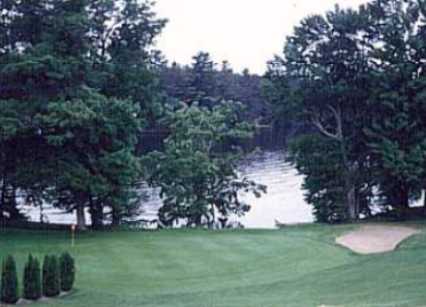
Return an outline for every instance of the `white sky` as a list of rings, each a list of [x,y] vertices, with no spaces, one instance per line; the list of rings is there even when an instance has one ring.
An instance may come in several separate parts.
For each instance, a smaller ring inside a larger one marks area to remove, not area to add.
[[[341,7],[356,7],[367,0],[158,0],[154,9],[160,18],[168,18],[169,22],[158,40],[157,46],[166,56],[169,61],[175,61],[182,64],[187,64],[191,62],[191,58],[199,51],[206,51],[211,54],[215,62],[220,63],[224,60],[228,60],[237,72],[247,67],[251,72],[262,73],[266,70],[266,62],[273,58],[273,54],[280,54],[284,44],[286,36],[291,34],[294,26],[298,24],[304,17],[310,14],[322,13],[333,8],[337,2]]]

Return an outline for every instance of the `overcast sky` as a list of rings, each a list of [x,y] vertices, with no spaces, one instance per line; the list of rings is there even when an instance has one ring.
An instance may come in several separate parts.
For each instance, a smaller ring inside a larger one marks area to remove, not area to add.
[[[192,56],[200,50],[210,52],[215,62],[229,61],[234,69],[239,71],[247,67],[251,72],[262,73],[266,70],[266,62],[272,58],[274,54],[281,53],[286,36],[292,33],[293,27],[299,23],[301,19],[310,14],[321,13],[333,8],[336,3],[343,7],[356,7],[367,0],[157,0],[155,10],[161,18],[168,18],[169,22],[158,40],[157,47],[163,51],[169,61],[175,61],[182,64],[190,63]]]

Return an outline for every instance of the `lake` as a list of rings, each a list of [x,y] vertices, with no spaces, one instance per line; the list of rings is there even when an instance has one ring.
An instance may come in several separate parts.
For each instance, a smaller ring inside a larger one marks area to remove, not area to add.
[[[250,179],[267,186],[267,193],[260,198],[257,198],[252,195],[242,195],[242,199],[253,206],[250,211],[245,217],[241,218],[241,223],[248,228],[274,228],[277,222],[285,224],[310,223],[314,221],[312,211],[312,207],[305,202],[302,188],[303,178],[291,164],[285,161],[285,152],[281,150],[272,151],[266,150],[256,154],[248,160],[242,168],[242,173]]]

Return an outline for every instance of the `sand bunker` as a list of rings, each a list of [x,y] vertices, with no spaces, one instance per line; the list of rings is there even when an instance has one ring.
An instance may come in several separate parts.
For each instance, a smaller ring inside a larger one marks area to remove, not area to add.
[[[348,248],[357,253],[362,254],[370,254],[387,252],[395,250],[402,241],[415,234],[420,233],[420,230],[404,226],[376,225],[365,225],[336,239],[336,243]]]

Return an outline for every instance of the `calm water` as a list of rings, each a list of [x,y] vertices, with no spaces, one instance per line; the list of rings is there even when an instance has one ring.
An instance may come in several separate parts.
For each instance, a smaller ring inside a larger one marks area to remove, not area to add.
[[[260,198],[257,198],[252,195],[242,195],[243,199],[252,205],[250,212],[240,220],[245,227],[250,228],[274,228],[277,222],[286,224],[305,223],[309,223],[315,221],[312,213],[312,209],[304,200],[302,188],[303,176],[299,175],[294,167],[285,161],[285,153],[281,150],[263,151],[250,158],[242,168],[242,173],[250,179],[255,181],[268,187],[267,193]]]
[[[251,205],[251,209],[246,216],[238,219],[246,228],[276,228],[276,222],[288,224],[313,222],[311,207],[305,203],[301,187],[303,179],[291,165],[285,161],[285,152],[282,150],[264,150],[253,155],[241,163],[241,173],[248,178],[268,187],[268,192],[259,199],[250,194],[246,195],[242,194],[241,198]],[[144,186],[143,189],[149,197],[142,205],[143,213],[141,218],[152,220],[156,219],[156,213],[161,204],[161,200],[158,195],[158,190]],[[64,223],[68,224],[75,223],[75,218],[74,214],[63,214],[61,211],[48,207],[44,209],[44,213],[50,223]],[[33,221],[40,221],[40,209],[23,208]]]

